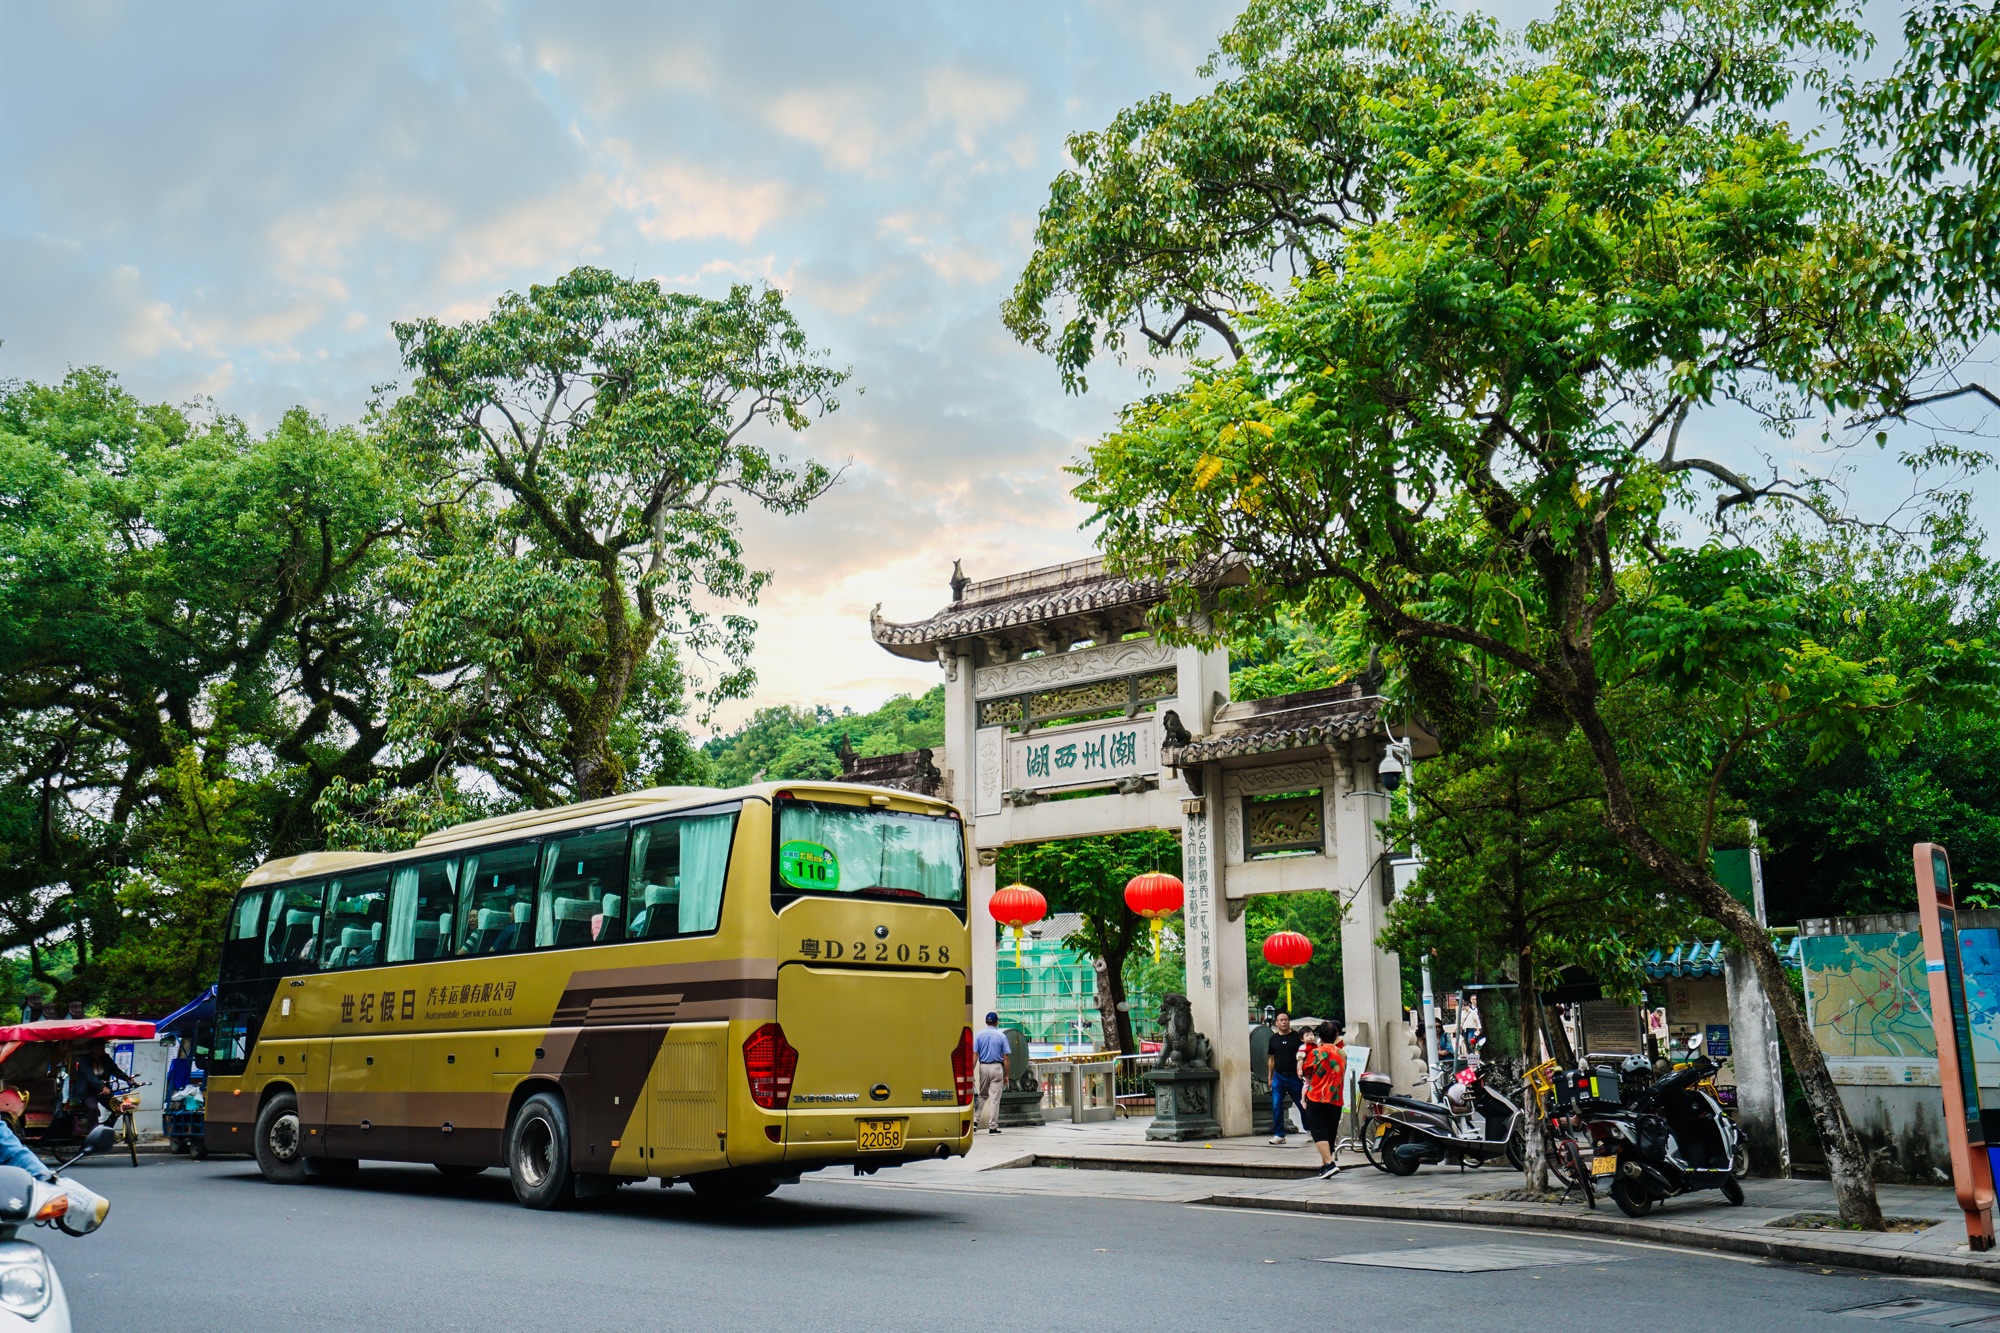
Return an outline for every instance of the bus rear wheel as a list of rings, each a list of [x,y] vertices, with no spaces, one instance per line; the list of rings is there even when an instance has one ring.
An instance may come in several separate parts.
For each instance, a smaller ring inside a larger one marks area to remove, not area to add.
[[[523,1205],[540,1210],[566,1207],[574,1198],[574,1177],[570,1164],[570,1143],[566,1111],[560,1098],[545,1091],[529,1097],[517,1111],[509,1127],[506,1156],[515,1196]]]
[[[254,1129],[254,1154],[260,1171],[268,1181],[283,1184],[299,1184],[307,1177],[304,1136],[295,1095],[289,1092],[280,1092],[267,1101],[258,1114]]]

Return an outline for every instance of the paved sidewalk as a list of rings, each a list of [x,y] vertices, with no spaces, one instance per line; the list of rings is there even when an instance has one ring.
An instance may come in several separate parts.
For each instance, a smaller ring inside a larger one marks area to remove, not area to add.
[[[1874,1234],[1773,1227],[1770,1222],[1796,1213],[1836,1211],[1830,1184],[1810,1180],[1745,1180],[1746,1206],[1732,1207],[1712,1190],[1657,1205],[1645,1219],[1628,1219],[1603,1195],[1594,1212],[1577,1200],[1560,1206],[1483,1197],[1521,1189],[1523,1177],[1501,1165],[1470,1171],[1426,1166],[1409,1178],[1396,1178],[1370,1167],[1358,1153],[1341,1154],[1342,1173],[1330,1181],[1316,1179],[1317,1154],[1300,1136],[1281,1148],[1253,1138],[1186,1144],[1148,1144],[1141,1119],[1090,1125],[1057,1124],[979,1136],[968,1158],[912,1164],[865,1180],[894,1188],[1089,1196],[1326,1214],[1441,1221],[1602,1234],[1808,1263],[1932,1277],[1969,1277],[2000,1284],[2000,1251],[1974,1256],[1966,1246],[1961,1214],[1950,1189],[1882,1185],[1877,1193],[1890,1216],[1935,1219],[1935,1224],[1915,1232]]]

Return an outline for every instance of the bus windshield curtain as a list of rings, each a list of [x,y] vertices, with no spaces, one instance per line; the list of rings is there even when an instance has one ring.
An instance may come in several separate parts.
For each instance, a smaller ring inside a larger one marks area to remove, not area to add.
[[[709,932],[717,927],[736,815],[732,813],[681,821],[681,858],[679,919],[681,933]]]
[[[865,810],[787,805],[782,812],[780,838],[785,841],[804,840],[830,849],[838,860],[840,893],[879,887],[914,891],[934,902],[959,902],[962,860],[960,827],[955,821],[878,814]]]
[[[413,959],[415,950],[415,928],[417,916],[419,871],[417,865],[411,864],[396,869],[392,879],[390,901],[389,944],[386,960],[390,962],[405,962]]]

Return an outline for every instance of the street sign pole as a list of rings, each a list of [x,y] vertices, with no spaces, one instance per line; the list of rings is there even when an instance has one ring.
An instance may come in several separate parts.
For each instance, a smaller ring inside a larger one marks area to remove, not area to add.
[[[1954,894],[1945,848],[1933,843],[1917,843],[1913,849],[1918,902],[1955,1192],[1965,1218],[1970,1249],[1977,1252],[1992,1249],[1996,1243],[1992,1215],[1995,1198],[1993,1171],[1982,1118],[1979,1084],[1968,1015]]]

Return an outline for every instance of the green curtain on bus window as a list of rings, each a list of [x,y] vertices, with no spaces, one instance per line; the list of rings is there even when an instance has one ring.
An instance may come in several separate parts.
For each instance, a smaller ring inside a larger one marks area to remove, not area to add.
[[[710,931],[717,928],[736,815],[731,813],[680,821],[681,842],[679,924],[682,934]]]
[[[475,918],[477,874],[482,859],[476,854],[465,857],[460,864],[460,878],[458,884],[457,924],[450,950],[453,954],[465,952],[467,944],[472,938],[472,924]]]
[[[386,961],[392,963],[407,962],[414,959],[418,896],[419,869],[417,865],[411,864],[397,869],[392,877],[389,914],[389,945]]]
[[[535,922],[535,947],[548,947],[555,943],[557,924],[553,909],[551,884],[562,849],[562,843],[552,839],[542,846],[538,883]]]
[[[933,901],[955,902],[960,899],[961,852],[959,825],[953,820],[907,818],[859,809],[787,805],[781,813],[780,841],[807,841],[830,849],[838,860],[838,891],[851,892],[873,887],[913,890]]]

